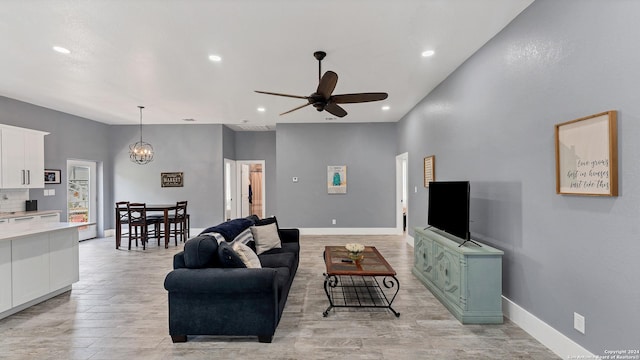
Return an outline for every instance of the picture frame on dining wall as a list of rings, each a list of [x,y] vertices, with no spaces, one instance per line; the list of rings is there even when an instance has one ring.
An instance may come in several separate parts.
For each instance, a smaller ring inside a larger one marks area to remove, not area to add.
[[[57,169],[45,169],[44,172],[44,183],[47,184],[61,184],[61,170]]]
[[[617,142],[617,111],[611,110],[555,125],[556,185],[556,194],[566,195],[611,196],[618,196],[618,165]]]
[[[424,176],[424,187],[427,188],[429,187],[429,182],[435,181],[435,155],[431,155],[424,158],[423,174]]]

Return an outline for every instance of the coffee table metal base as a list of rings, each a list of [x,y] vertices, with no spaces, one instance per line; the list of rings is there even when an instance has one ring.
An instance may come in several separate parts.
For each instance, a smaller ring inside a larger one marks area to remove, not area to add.
[[[394,310],[391,305],[399,291],[399,280],[394,276],[372,276],[350,275],[329,275],[325,273],[324,289],[330,304],[328,308],[323,312],[323,316],[327,317],[329,312],[332,308],[345,307],[368,308],[385,308],[390,310],[396,317],[400,317],[400,313]]]

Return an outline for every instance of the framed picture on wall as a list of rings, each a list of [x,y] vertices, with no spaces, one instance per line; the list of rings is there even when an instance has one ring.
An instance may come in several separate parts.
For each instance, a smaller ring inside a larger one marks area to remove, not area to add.
[[[55,169],[45,169],[44,172],[44,183],[47,184],[60,184],[61,182],[61,170]]]
[[[607,111],[555,125],[556,179],[556,193],[572,195],[618,196],[617,133],[617,111]]]
[[[184,185],[184,177],[183,172],[161,172],[161,187],[183,187]]]
[[[343,165],[339,166],[327,166],[327,178],[328,194],[346,194],[347,188],[347,167]]]
[[[431,155],[424,158],[424,187],[427,188],[429,187],[429,182],[435,181],[435,155]]]

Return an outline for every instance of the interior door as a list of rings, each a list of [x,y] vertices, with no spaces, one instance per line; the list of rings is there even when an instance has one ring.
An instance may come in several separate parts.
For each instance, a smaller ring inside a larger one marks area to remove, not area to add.
[[[246,217],[250,215],[250,202],[249,198],[250,194],[250,180],[249,182],[250,169],[249,164],[243,163],[241,166],[241,212],[240,217]]]

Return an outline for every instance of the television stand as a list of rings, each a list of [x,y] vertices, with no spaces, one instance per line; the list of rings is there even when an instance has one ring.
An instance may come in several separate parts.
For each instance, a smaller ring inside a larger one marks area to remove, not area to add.
[[[465,240],[459,245],[458,246],[458,247],[462,247],[466,242],[470,242],[480,247],[482,247],[482,245],[478,243],[473,240],[469,239],[466,240]]]
[[[481,247],[471,246],[458,247],[462,239],[439,231],[420,228],[414,228],[414,261],[412,272],[439,301],[463,324],[503,324],[502,303],[502,261],[503,251],[494,248],[486,244]]]

